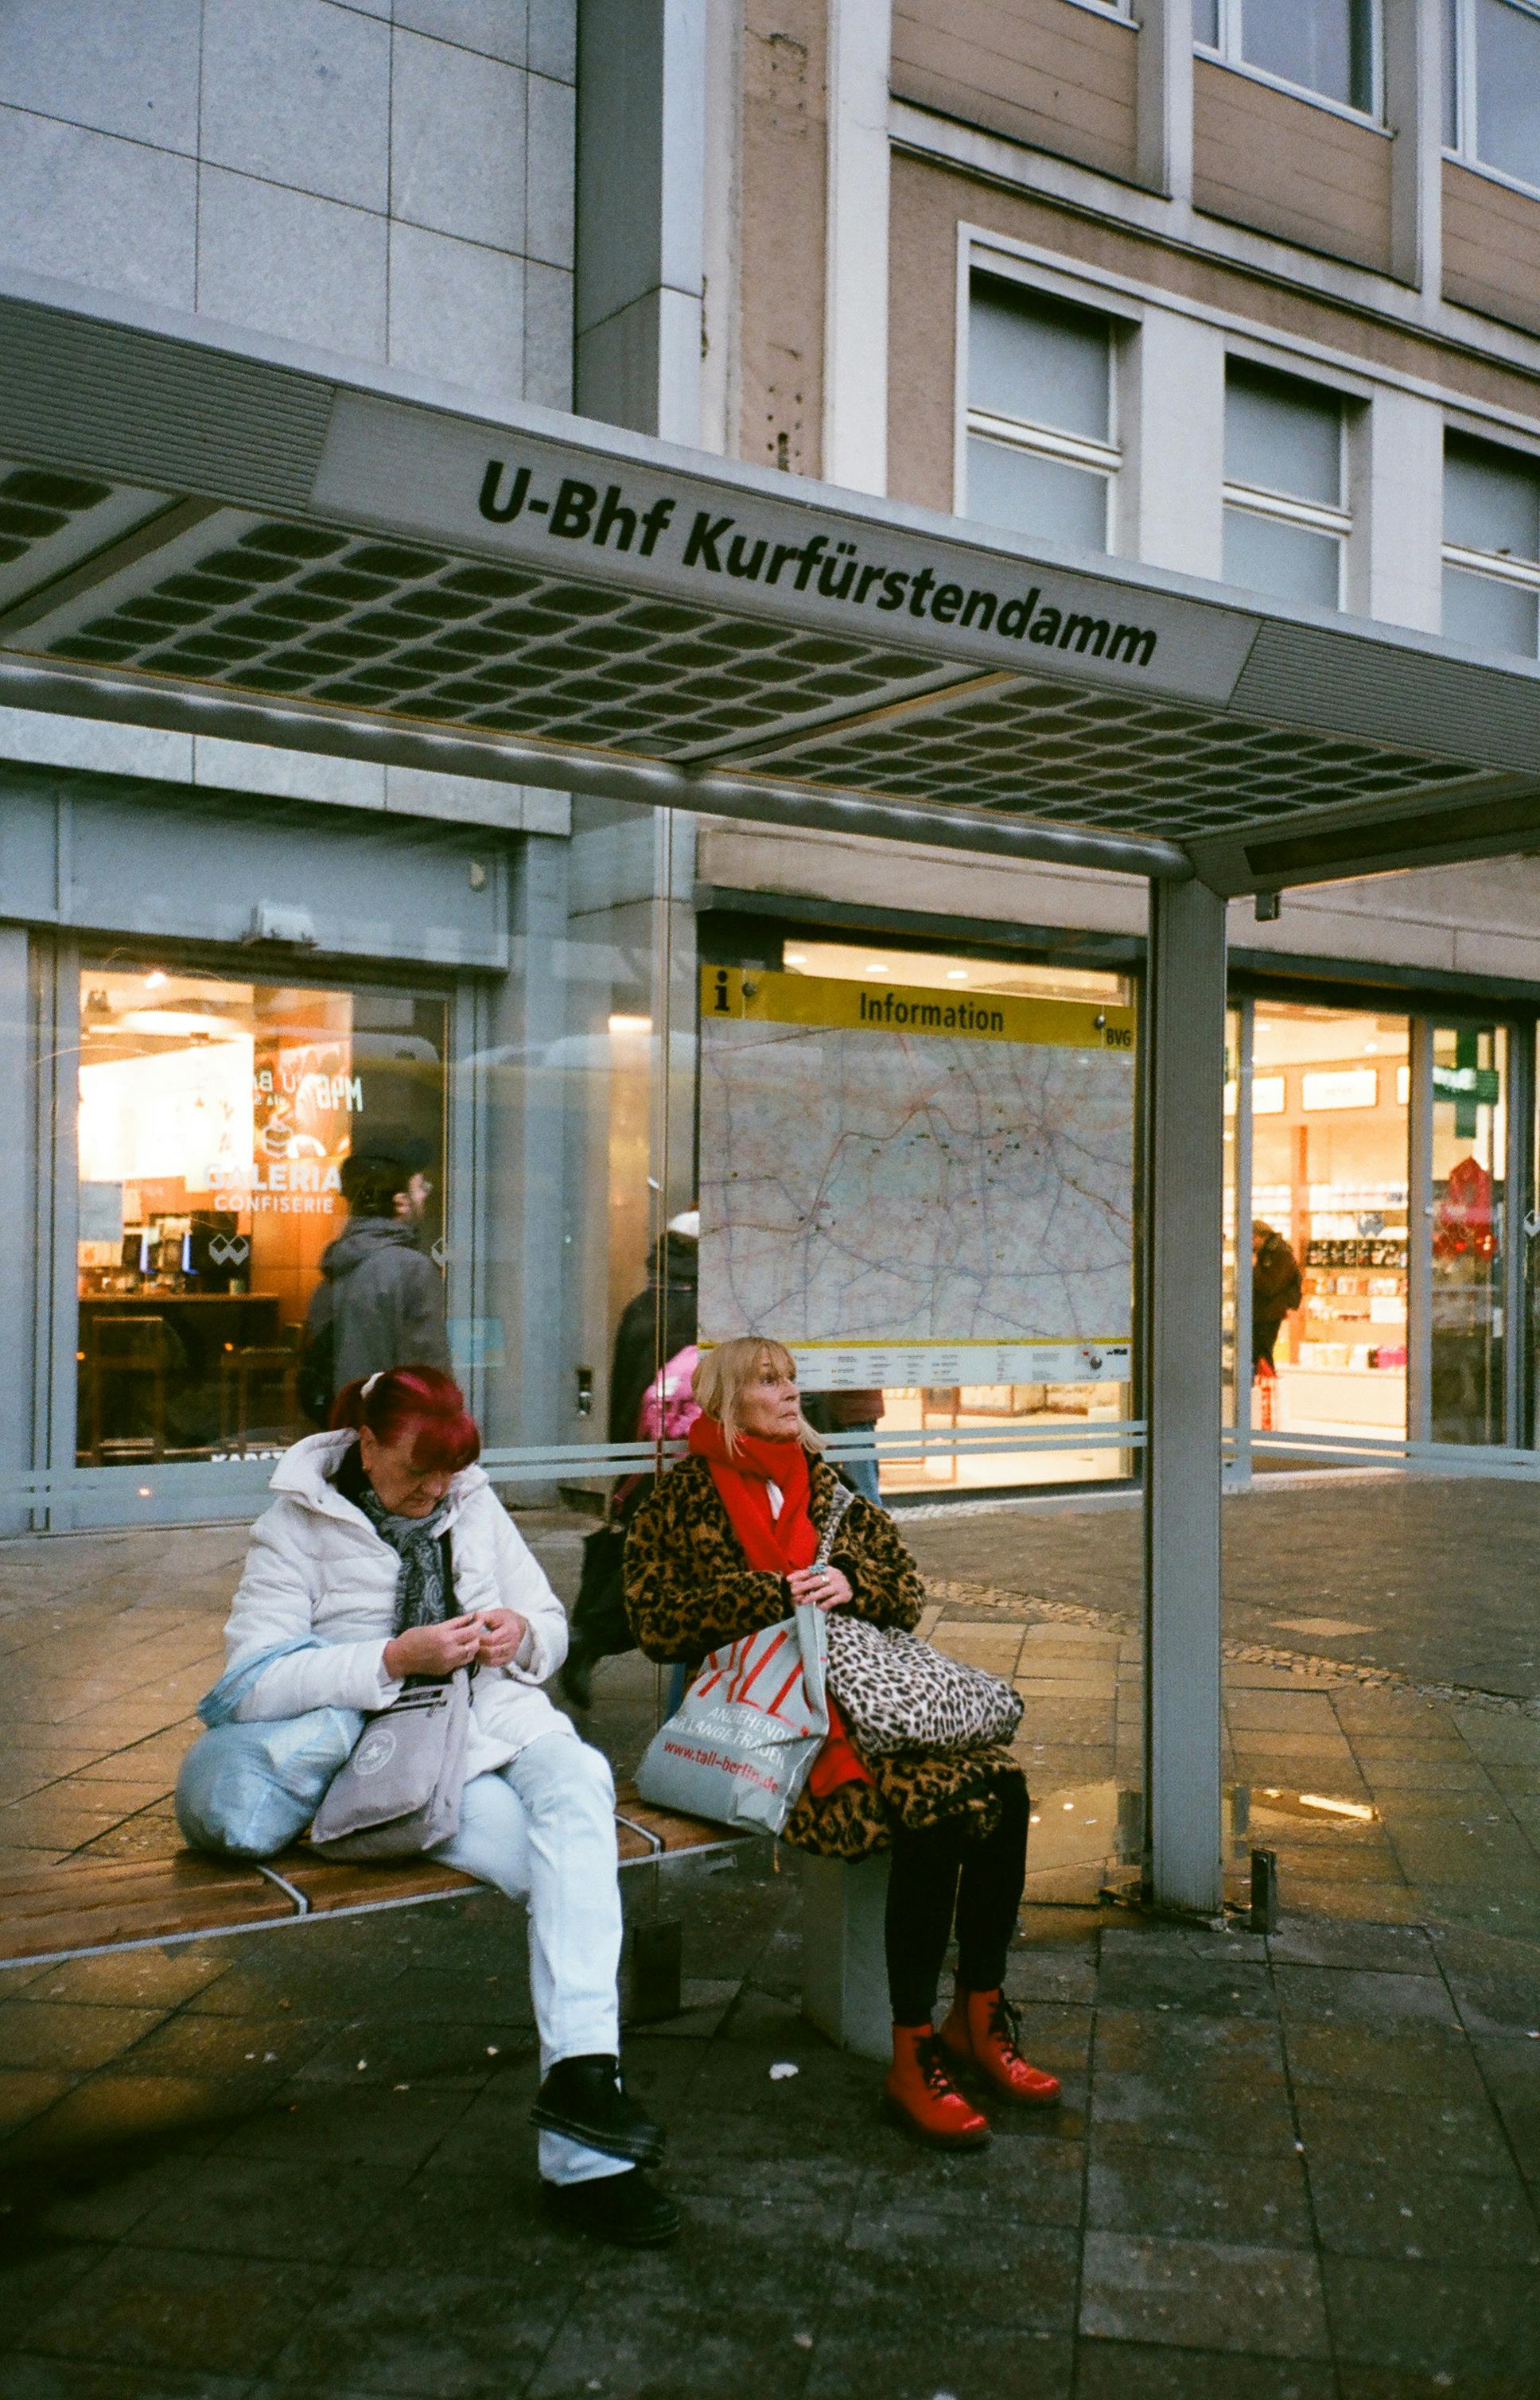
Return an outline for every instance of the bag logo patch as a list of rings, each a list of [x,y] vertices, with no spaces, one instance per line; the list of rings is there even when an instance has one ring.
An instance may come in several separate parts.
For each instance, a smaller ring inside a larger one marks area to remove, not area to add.
[[[388,1727],[379,1727],[369,1734],[355,1749],[351,1762],[354,1772],[362,1777],[370,1777],[382,1771],[394,1757],[398,1746],[395,1731]]]

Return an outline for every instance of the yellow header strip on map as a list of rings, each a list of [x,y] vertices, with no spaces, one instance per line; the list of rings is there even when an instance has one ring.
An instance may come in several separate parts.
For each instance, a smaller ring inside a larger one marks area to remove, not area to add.
[[[1044,1046],[1061,1046],[1132,1055],[1135,1045],[1135,1012],[1131,1007],[985,992],[968,994],[931,988],[813,976],[749,968],[702,965],[701,1005],[703,1022],[743,1021],[943,1038],[993,1040]]]

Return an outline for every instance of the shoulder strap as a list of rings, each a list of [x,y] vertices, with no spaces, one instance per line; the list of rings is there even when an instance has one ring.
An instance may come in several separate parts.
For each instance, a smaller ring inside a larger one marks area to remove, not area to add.
[[[838,1528],[854,1496],[844,1483],[837,1480],[828,1512],[821,1534],[813,1565],[815,1570],[821,1570],[827,1566]]]

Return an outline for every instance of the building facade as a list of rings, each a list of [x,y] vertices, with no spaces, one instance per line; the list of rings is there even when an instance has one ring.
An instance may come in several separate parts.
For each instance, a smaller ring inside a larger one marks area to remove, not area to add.
[[[0,254],[22,269],[385,365],[411,390],[525,401],[1026,534],[1050,555],[1109,555],[1535,660],[1540,548],[1540,11],[1522,0],[1300,0],[1285,31],[1232,0],[84,0],[67,49],[41,0],[20,0],[0,20]],[[1139,880],[503,788],[458,776],[0,711],[0,1066],[13,1118],[4,1307],[20,1366],[0,1403],[7,1525],[158,1521],[246,1511],[295,1429],[304,1314],[342,1216],[344,1162],[375,1152],[429,1187],[417,1235],[443,1270],[448,1338],[511,1498],[597,1486],[611,1412],[613,1340],[673,1219],[665,1281],[699,1331],[687,1220],[718,1174],[697,1078],[701,977],[723,972],[1138,1008],[1147,896]],[[1533,1448],[1531,1241],[1540,867],[1524,856],[1291,893],[1278,916],[1232,910],[1232,1396],[1236,1444],[1426,1441]],[[884,1481],[894,1496],[1129,1473],[1127,1372],[888,1384]],[[258,645],[279,621],[360,691],[387,632],[369,613],[402,561],[296,553],[279,525],[234,543],[218,568]],[[23,469],[0,476],[0,612],[8,541],[66,540],[92,497]],[[1244,1266],[1255,1219],[1289,1244],[1302,1285],[1252,1382],[1266,1299]],[[497,662],[468,593],[461,616],[425,619],[445,653]]]

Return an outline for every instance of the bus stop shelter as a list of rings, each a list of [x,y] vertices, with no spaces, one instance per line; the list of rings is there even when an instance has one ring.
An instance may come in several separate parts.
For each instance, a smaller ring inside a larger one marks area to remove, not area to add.
[[[1137,1323],[1145,1517],[1147,1785],[1151,1889],[1160,1905],[1211,1915],[1221,1902],[1220,1545],[1226,900],[1312,882],[1514,852],[1540,832],[1540,666],[1487,661],[1433,638],[1307,609],[1237,605],[1234,593],[1119,561],[1087,563],[1026,540],[525,406],[492,412],[427,383],[12,274],[0,293],[0,704],[675,808],[1136,874],[1150,887]],[[327,577],[324,617],[309,620],[293,587]]]

